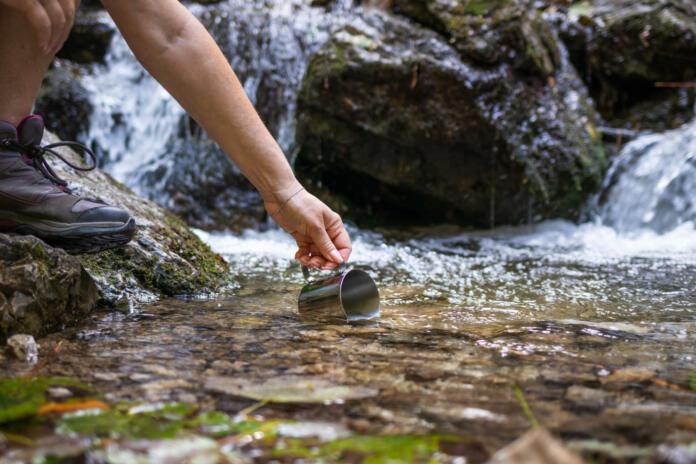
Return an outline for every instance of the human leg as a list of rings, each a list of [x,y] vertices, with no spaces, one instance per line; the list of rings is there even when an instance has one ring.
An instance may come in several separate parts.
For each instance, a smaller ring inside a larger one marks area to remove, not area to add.
[[[51,154],[41,144],[44,126],[39,116],[29,114],[52,56],[44,53],[26,16],[17,9],[0,6],[0,28],[6,40],[0,41],[0,134],[0,232],[11,232],[36,236],[53,245],[75,253],[94,252],[119,246],[129,242],[135,231],[135,222],[126,210],[82,199],[67,188],[67,183],[57,176],[43,156]],[[59,3],[47,1],[48,5]],[[60,33],[67,35],[67,30]]]
[[[52,55],[47,55],[42,52],[32,26],[24,13],[14,8],[0,5],[0,29],[3,35],[3,39],[0,43],[0,105],[0,119],[11,123],[16,126],[30,113],[43,78],[52,59]]]

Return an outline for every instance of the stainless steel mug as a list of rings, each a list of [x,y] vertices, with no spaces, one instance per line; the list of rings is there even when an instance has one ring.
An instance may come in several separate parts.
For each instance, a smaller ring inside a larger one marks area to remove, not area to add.
[[[302,265],[302,272],[308,282],[302,289],[299,296],[298,307],[301,316],[316,320],[323,320],[331,322],[350,322],[373,319],[379,316],[379,293],[376,285],[372,278],[364,271],[356,269],[347,269],[346,264],[342,263],[339,267],[338,274],[322,279],[309,281],[309,270]]]

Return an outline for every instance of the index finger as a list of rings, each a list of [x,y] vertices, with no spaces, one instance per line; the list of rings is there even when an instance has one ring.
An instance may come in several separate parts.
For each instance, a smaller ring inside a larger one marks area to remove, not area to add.
[[[348,260],[352,252],[352,247],[351,240],[340,217],[337,220],[329,224],[327,228],[327,232],[338,251],[341,255],[344,261]]]

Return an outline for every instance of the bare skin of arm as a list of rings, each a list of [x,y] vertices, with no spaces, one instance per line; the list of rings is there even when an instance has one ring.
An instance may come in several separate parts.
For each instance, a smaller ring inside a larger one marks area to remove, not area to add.
[[[295,177],[282,151],[261,120],[219,47],[198,20],[176,0],[102,0],[103,4],[114,20],[133,52],[146,69],[171,93],[184,108],[211,136],[259,191],[264,201],[266,210],[279,225],[294,237],[298,245],[297,259],[307,266],[332,269],[348,258],[351,252],[350,239],[339,216],[318,199],[303,189]]]

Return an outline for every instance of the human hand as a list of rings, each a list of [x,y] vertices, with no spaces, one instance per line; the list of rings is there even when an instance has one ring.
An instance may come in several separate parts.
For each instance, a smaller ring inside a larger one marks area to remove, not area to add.
[[[67,37],[71,28],[79,0],[0,0],[0,4],[20,11],[24,14],[34,30],[38,46],[44,55],[54,54],[61,48]]]
[[[299,186],[295,193],[291,193],[284,202],[280,202],[272,200],[264,203],[266,210],[280,227],[292,235],[297,243],[298,249],[295,258],[305,265],[311,268],[334,269],[343,261],[347,261],[351,253],[351,241],[340,217],[321,201]]]

